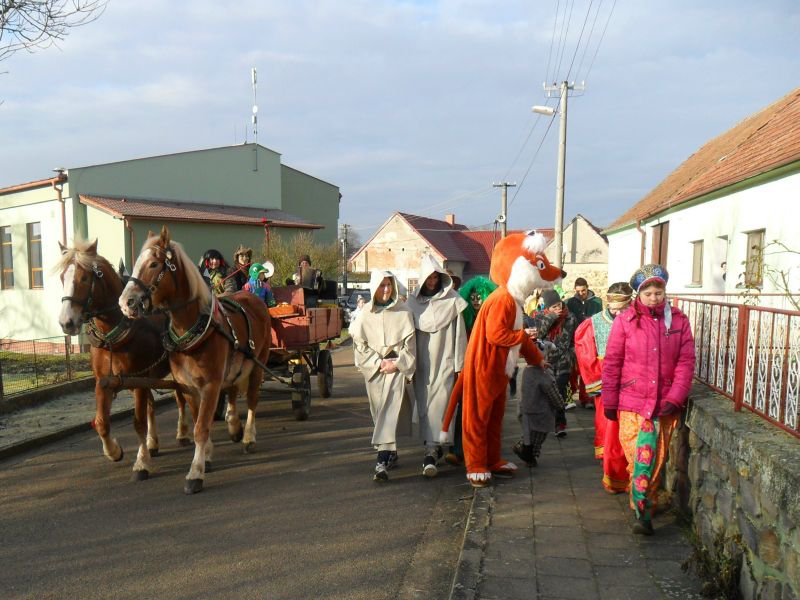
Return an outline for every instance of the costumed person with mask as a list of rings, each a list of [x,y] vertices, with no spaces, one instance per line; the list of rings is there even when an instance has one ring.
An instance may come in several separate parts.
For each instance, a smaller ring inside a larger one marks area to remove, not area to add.
[[[229,266],[220,252],[215,249],[209,249],[204,254],[199,265],[200,272],[212,291],[216,295],[220,295],[224,293],[232,293],[237,291],[234,279],[230,277],[231,271]]]
[[[479,310],[485,300],[497,287],[489,278],[482,276],[477,276],[468,280],[458,291],[467,304],[462,312],[468,340]],[[453,423],[453,443],[445,457],[446,462],[455,466],[463,464],[464,460],[462,440],[462,413],[460,396],[451,395],[443,421],[442,430],[449,430],[451,419]]]
[[[241,243],[233,255],[233,266],[234,272],[229,276],[234,278],[237,290],[244,289],[250,277],[250,267],[252,263],[252,249],[243,246]]]
[[[462,370],[467,341],[466,329],[461,314],[468,304],[454,289],[452,278],[431,255],[427,254],[422,257],[419,273],[420,286],[411,293],[407,301],[408,306],[415,318],[417,361],[413,382],[420,437],[425,449],[422,470],[423,476],[434,477],[438,473],[437,462],[444,455],[439,439],[443,419],[458,373]]]
[[[545,288],[566,275],[560,268],[551,265],[544,253],[547,241],[541,233],[531,232],[509,234],[495,245],[491,258],[490,277],[499,287],[487,297],[478,314],[468,343],[464,367],[453,391],[453,395],[462,396],[462,422],[464,454],[468,480],[473,487],[484,487],[492,482],[492,476],[511,477],[517,468],[515,464],[502,458],[502,424],[507,397],[508,381],[516,366],[519,356],[523,356],[528,364],[543,364],[542,354],[522,326],[522,305],[535,288]],[[442,430],[440,440],[448,440],[448,431]]]
[[[607,289],[605,309],[585,320],[579,325],[575,333],[575,352],[580,375],[586,386],[586,392],[593,401],[595,410],[595,431],[594,442],[595,458],[602,461],[603,471],[602,486],[610,493],[620,493],[629,491],[628,463],[619,441],[619,422],[606,419],[604,412],[602,381],[601,371],[613,320],[630,305],[633,293],[631,286],[626,282],[616,282]]]
[[[615,318],[611,328],[601,372],[605,416],[612,421],[618,419],[620,441],[628,462],[628,470],[631,476],[630,505],[636,516],[632,529],[635,534],[652,535],[654,531],[651,518],[657,507],[661,473],[668,455],[671,436],[680,421],[691,387],[695,361],[695,346],[688,319],[678,308],[669,306],[666,297],[667,271],[662,265],[648,264],[636,271],[630,282],[636,296],[631,306]]]
[[[276,306],[276,302],[270,286],[269,279],[274,272],[274,266],[268,261],[265,263],[252,263],[249,269],[249,273],[250,277],[243,289],[256,295],[262,299],[268,307],[272,307]]]
[[[356,321],[352,324],[350,332],[353,342],[355,365],[364,377],[374,428],[372,443],[377,451],[377,457],[373,478],[377,482],[388,481],[388,470],[397,464],[396,434],[399,417],[405,394],[416,365],[416,342],[413,315],[405,304],[398,299],[398,287],[396,277],[389,271],[372,270],[370,282],[371,300],[365,305]]]
[[[304,291],[305,307],[315,307],[318,305],[319,297],[325,287],[325,282],[321,271],[311,266],[311,260],[309,255],[303,255],[299,257],[297,270],[293,275],[291,279],[286,281],[288,285],[294,284],[303,287]]]

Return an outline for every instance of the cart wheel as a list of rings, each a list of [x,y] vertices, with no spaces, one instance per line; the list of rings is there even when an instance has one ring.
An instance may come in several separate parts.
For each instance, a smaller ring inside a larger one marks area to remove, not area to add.
[[[310,376],[309,372],[304,364],[294,365],[292,377],[293,387],[291,395],[292,399],[292,407],[296,420],[301,421],[307,420],[309,416],[311,404],[310,383]]]
[[[331,354],[329,350],[321,350],[318,357],[317,366],[317,382],[320,395],[325,398],[331,397],[333,388],[333,366]]]

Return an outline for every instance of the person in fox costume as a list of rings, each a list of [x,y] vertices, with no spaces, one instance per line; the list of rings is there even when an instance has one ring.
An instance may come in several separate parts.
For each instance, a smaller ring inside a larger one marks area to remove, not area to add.
[[[535,231],[509,235],[497,243],[491,256],[490,277],[499,286],[485,300],[478,314],[468,343],[463,370],[451,394],[462,396],[462,431],[467,478],[473,487],[486,487],[494,477],[511,477],[517,468],[515,464],[501,457],[502,422],[505,409],[508,381],[521,354],[529,364],[542,365],[544,361],[541,353],[522,326],[523,304],[535,289],[550,287],[567,275],[560,268],[551,264],[544,254],[547,238]],[[448,419],[443,425],[440,439],[444,444],[449,441],[448,429],[450,424]]]

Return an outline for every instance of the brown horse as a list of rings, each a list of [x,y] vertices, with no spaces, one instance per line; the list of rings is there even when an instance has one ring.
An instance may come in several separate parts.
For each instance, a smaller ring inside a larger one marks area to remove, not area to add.
[[[96,381],[95,391],[96,405],[95,428],[102,442],[104,454],[112,461],[120,461],[124,454],[122,447],[110,435],[110,408],[115,392],[100,386],[101,378],[110,375],[162,378],[169,374],[169,363],[162,347],[162,335],[166,328],[166,319],[162,316],[134,322],[123,316],[118,304],[123,285],[121,278],[105,258],[97,254],[97,240],[91,243],[78,241],[72,249],[59,244],[62,256],[54,270],[60,272],[64,291],[59,319],[59,323],[65,334],[76,335],[85,322],[91,343],[91,365]],[[133,466],[134,480],[146,480],[154,469],[151,457],[158,454],[159,446],[152,391],[147,388],[134,388],[133,392],[134,400],[134,426],[140,442],[137,458]],[[181,392],[175,391],[179,412],[177,439],[181,445],[189,445],[188,420],[185,411],[185,401]]]
[[[130,318],[137,318],[154,309],[166,312],[170,320],[167,341],[171,371],[175,380],[185,387],[195,420],[194,435],[196,453],[186,478],[185,493],[192,494],[202,490],[207,461],[211,460],[213,448],[209,433],[221,389],[229,394],[226,415],[229,433],[234,441],[242,440],[245,453],[250,451],[256,442],[255,414],[263,371],[259,364],[266,364],[270,348],[270,317],[263,300],[248,292],[238,292],[218,299],[211,294],[197,267],[191,261],[179,243],[172,241],[165,225],[159,235],[149,235],[134,266],[132,275],[118,301],[124,314]],[[248,417],[243,431],[235,406],[238,389],[246,386]]]

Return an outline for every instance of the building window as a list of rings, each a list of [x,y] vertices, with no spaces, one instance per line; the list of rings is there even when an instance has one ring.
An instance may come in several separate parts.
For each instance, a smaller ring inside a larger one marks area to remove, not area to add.
[[[756,230],[758,231],[747,232],[747,245],[745,279],[744,282],[746,287],[761,287],[763,283],[763,254],[764,248],[765,230]]]
[[[669,222],[665,222],[652,227],[652,243],[651,262],[667,267],[667,256],[669,232]]]
[[[42,255],[41,242],[41,224],[38,222],[27,224],[27,230],[28,250],[30,274],[30,289],[43,289]]]
[[[702,285],[703,281],[703,254],[704,242],[701,240],[692,242],[693,250],[692,276],[691,283],[693,285]]]
[[[409,278],[407,281],[407,286],[408,294],[412,293],[419,287],[418,278]]]
[[[1,247],[0,256],[0,268],[2,275],[0,282],[1,289],[14,289],[14,283],[13,261],[12,246],[12,235],[10,226],[0,227],[0,243]]]

